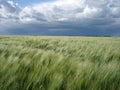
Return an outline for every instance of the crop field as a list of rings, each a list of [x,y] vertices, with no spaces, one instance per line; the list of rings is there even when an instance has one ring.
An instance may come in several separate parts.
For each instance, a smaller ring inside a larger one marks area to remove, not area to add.
[[[54,37],[46,36],[40,36],[42,37],[36,36],[0,36],[0,90],[120,90],[120,38],[114,37],[68,37],[60,37],[52,36]]]

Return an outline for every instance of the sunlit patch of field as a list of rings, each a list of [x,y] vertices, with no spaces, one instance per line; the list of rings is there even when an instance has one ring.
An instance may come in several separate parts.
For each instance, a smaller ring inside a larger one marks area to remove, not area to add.
[[[51,37],[43,36],[45,37],[31,36],[1,36],[0,39],[0,90],[120,90],[120,38],[106,37]]]

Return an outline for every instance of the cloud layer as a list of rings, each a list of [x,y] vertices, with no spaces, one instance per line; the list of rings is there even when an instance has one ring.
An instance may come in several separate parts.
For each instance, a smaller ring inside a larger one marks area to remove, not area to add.
[[[10,34],[29,35],[120,35],[120,0],[57,0],[49,2],[42,3],[32,6],[27,6],[23,8],[20,8],[20,6],[12,1],[6,1],[0,0],[0,34]]]

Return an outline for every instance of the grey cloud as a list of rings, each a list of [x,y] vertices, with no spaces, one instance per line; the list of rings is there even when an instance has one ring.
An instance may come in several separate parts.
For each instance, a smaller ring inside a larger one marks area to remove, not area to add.
[[[109,5],[110,0],[87,0],[89,5],[89,6],[94,7],[99,7],[99,8],[107,6],[108,3]]]
[[[110,5],[112,7],[120,7],[120,0],[111,0]]]
[[[110,8],[110,13],[111,17],[116,18],[120,18],[120,7],[112,7],[114,8]]]

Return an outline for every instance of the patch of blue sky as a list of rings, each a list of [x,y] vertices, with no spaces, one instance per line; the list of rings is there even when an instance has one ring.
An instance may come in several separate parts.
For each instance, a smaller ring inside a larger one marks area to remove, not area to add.
[[[35,4],[47,2],[51,1],[53,0],[12,0],[10,1],[14,1],[14,2],[19,4],[19,5],[23,7],[28,6],[34,5]]]

